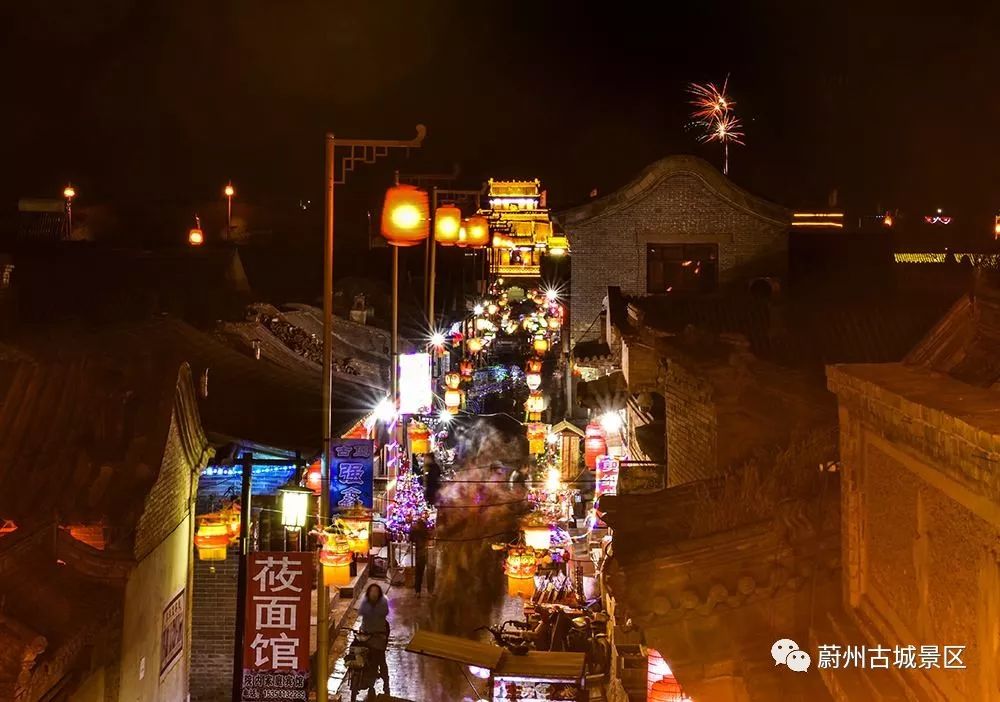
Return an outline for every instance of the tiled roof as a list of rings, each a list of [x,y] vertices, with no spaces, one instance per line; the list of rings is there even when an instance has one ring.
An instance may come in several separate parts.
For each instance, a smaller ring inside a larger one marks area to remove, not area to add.
[[[982,387],[995,387],[1000,380],[1000,284],[1000,276],[994,273],[981,272],[978,276],[973,295],[961,298],[905,359],[908,363],[928,366],[934,370],[948,374],[963,382]]]
[[[0,363],[0,514],[22,525],[59,519],[61,523],[90,523],[104,520],[117,534],[130,535],[141,514],[146,496],[159,474],[178,388],[185,382],[193,396],[189,372],[177,364],[154,362],[113,363],[104,359],[83,357],[68,361]]]

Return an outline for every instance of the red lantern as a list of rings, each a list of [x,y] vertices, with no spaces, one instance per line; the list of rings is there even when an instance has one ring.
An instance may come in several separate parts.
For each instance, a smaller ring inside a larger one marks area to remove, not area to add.
[[[467,245],[471,248],[480,248],[484,247],[490,242],[489,227],[488,221],[484,216],[476,215],[468,218],[465,226],[467,237]]]
[[[315,460],[307,469],[305,477],[305,487],[311,490],[314,494],[319,495],[322,490],[322,465],[321,460]]]
[[[453,205],[444,205],[437,208],[435,215],[435,241],[443,246],[454,246],[458,241],[459,235],[459,231],[461,227],[461,212],[459,208]]]
[[[586,427],[585,443],[585,464],[588,469],[595,470],[598,457],[607,453],[607,445],[603,431],[598,424],[591,423]]]
[[[404,247],[416,245],[427,238],[429,227],[429,209],[427,192],[410,185],[397,185],[387,190],[382,215],[382,236],[392,245]]]
[[[526,366],[526,373],[541,373],[543,361],[539,358],[532,358],[527,361]]]
[[[674,677],[670,676],[662,679],[654,683],[648,692],[647,697],[648,702],[686,702],[691,699],[685,696],[683,690]]]

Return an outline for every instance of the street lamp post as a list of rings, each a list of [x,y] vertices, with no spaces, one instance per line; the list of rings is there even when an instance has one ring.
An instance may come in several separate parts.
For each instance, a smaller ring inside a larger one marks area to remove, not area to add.
[[[391,148],[419,148],[426,134],[426,127],[417,124],[415,138],[411,140],[386,140],[338,139],[331,133],[327,133],[325,139],[325,195],[323,316],[322,433],[323,438],[322,485],[319,508],[319,529],[324,528],[329,519],[330,482],[329,478],[333,424],[333,396],[332,392],[333,362],[332,335],[333,315],[334,193],[335,185],[344,183],[347,175],[360,163],[374,163],[377,158],[386,155]],[[317,686],[317,702],[328,701],[329,663],[329,608],[328,591],[323,579],[322,565],[319,565],[317,584],[317,660],[316,664]],[[336,150],[337,146],[349,149],[342,157],[340,179],[336,175]]]
[[[235,190],[231,181],[229,181],[224,189],[224,193],[227,199],[227,217],[226,240],[230,240],[232,228],[231,224],[232,218],[232,200],[235,193]]]
[[[65,201],[65,209],[67,220],[67,238],[71,240],[73,227],[72,224],[72,202],[76,194],[75,188],[70,184],[63,189],[63,194]]]

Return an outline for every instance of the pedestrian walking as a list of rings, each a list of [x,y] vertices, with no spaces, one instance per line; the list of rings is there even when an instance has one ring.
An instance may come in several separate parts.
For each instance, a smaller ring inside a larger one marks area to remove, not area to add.
[[[386,651],[388,644],[389,628],[388,617],[389,609],[388,602],[380,585],[373,583],[368,586],[364,599],[359,608],[359,613],[362,619],[361,631],[370,635],[369,644],[369,649],[375,671],[368,694],[369,699],[375,700],[374,679],[379,676],[383,682],[383,695],[390,696],[389,674],[386,658]]]
[[[437,463],[433,454],[429,453],[425,455],[423,466],[423,480],[426,500],[429,505],[436,505],[441,483],[441,466]]]
[[[411,526],[410,536],[414,549],[414,588],[417,595],[421,594],[424,575],[426,569],[428,556],[428,544],[430,536],[425,519],[420,519]],[[427,588],[431,592],[431,586]]]

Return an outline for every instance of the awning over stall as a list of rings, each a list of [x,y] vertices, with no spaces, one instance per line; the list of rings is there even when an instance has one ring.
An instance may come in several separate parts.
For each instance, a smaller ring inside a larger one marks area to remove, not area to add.
[[[435,658],[452,661],[466,665],[471,665],[492,670],[497,668],[504,653],[503,649],[493,645],[463,638],[423,630],[416,632],[406,647],[406,651]]]
[[[506,651],[494,673],[496,677],[510,678],[514,677],[533,678],[543,678],[568,681],[577,681],[584,676],[585,658],[585,653],[534,651],[530,651],[523,655],[512,655]]]

